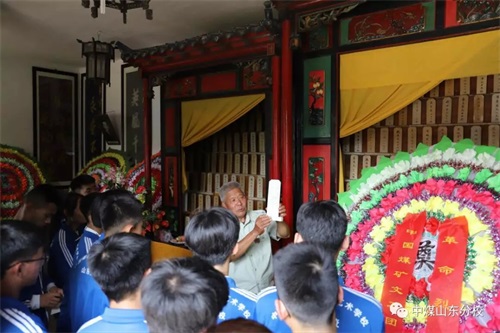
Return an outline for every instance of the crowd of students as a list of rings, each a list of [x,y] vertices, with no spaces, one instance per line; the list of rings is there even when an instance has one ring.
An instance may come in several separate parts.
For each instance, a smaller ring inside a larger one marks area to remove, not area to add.
[[[294,243],[278,251],[272,259],[274,285],[256,293],[238,287],[230,272],[230,264],[240,252],[242,219],[228,207],[217,207],[199,213],[192,217],[185,231],[186,246],[193,252],[194,257],[171,259],[152,263],[151,242],[142,236],[142,205],[129,191],[113,190],[97,194],[93,177],[79,176],[73,181],[63,209],[64,215],[57,231],[49,227],[60,205],[57,191],[49,185],[38,186],[27,194],[15,220],[5,220],[0,222],[1,250],[1,332],[47,332],[49,317],[58,318],[56,332],[170,332],[174,333],[221,332],[384,332],[383,317],[380,304],[371,297],[345,287],[335,268],[338,252],[348,247],[347,218],[342,208],[334,200],[302,204],[297,215]],[[272,222],[262,219],[268,226]]]

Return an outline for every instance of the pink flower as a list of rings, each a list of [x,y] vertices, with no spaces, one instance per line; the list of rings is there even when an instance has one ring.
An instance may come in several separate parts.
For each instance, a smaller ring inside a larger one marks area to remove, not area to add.
[[[490,315],[491,319],[487,324],[487,327],[495,331],[499,331],[500,329],[500,305],[497,301],[495,303],[487,305],[486,308],[486,312]]]
[[[469,317],[464,324],[462,324],[460,328],[461,332],[476,333],[491,333],[494,332],[490,329],[486,327],[480,325],[477,320],[473,317]]]
[[[411,193],[413,198],[416,198],[420,196],[422,191],[424,190],[424,186],[420,183],[416,183],[411,187],[410,192]]]

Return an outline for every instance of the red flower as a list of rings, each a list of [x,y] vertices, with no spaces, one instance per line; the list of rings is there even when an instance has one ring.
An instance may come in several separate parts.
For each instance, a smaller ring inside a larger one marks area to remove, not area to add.
[[[494,331],[481,325],[478,322],[474,317],[469,317],[464,324],[464,326],[465,326],[463,331],[469,332],[480,333],[491,333]]]
[[[455,189],[456,187],[456,181],[452,180],[445,182],[442,188],[441,187],[441,192],[447,196],[450,196]]]
[[[139,186],[136,190],[136,194],[141,194],[146,191],[146,188],[143,186]]]
[[[346,277],[345,284],[346,286],[355,290],[361,291],[361,283],[358,277],[354,275],[349,275]]]
[[[410,285],[410,290],[409,288],[410,293],[421,299],[425,297],[429,297],[429,293],[427,289],[427,282],[423,279],[416,280],[413,276]]]
[[[393,247],[395,240],[395,235],[389,237],[385,239],[386,246],[385,251],[382,253],[381,258],[381,262],[385,265],[387,265],[389,262],[392,252]]]
[[[420,183],[416,183],[411,187],[410,192],[411,193],[413,198],[416,198],[420,196],[424,188],[424,186]]]
[[[425,230],[430,233],[434,235],[435,235],[438,229],[440,223],[439,222],[436,218],[433,217],[428,219],[425,225]]]

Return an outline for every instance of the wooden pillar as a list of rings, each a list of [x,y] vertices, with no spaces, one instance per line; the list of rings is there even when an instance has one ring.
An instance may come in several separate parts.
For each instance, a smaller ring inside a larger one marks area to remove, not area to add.
[[[281,175],[282,187],[282,201],[288,211],[286,221],[292,231],[293,229],[293,217],[294,213],[293,202],[293,127],[292,100],[292,51],[290,47],[291,23],[289,17],[282,22],[282,78],[281,83],[282,91],[281,116],[282,158],[282,171]]]
[[[151,166],[152,144],[152,111],[151,107],[152,91],[148,77],[143,77],[143,127],[144,155],[145,177],[145,183],[144,185],[146,189],[147,197],[146,205],[149,207],[151,204]]]
[[[280,156],[281,150],[280,148],[281,144],[281,138],[280,133],[281,125],[280,108],[281,102],[280,98],[281,88],[281,72],[280,67],[281,65],[279,56],[272,56],[272,103],[273,101],[272,110],[272,155],[270,175],[270,179],[281,179],[281,164],[280,162],[282,157]]]

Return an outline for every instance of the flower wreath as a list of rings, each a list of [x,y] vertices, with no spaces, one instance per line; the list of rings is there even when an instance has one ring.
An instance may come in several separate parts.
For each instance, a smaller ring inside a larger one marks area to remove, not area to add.
[[[87,165],[81,170],[79,174],[87,174],[93,176],[96,180],[100,191],[105,191],[112,188],[122,188],[125,182],[125,176],[127,169],[127,164],[125,156],[120,151],[107,151],[96,157],[87,163]]]
[[[345,277],[345,286],[370,294],[381,302],[386,294],[385,283],[390,283],[387,273],[389,263],[402,260],[395,252],[396,229],[410,215],[425,212],[425,221],[415,263],[407,296],[402,305],[407,311],[407,316],[403,318],[401,330],[405,332],[424,332],[434,314],[435,304],[430,302],[430,293],[436,292],[432,287],[437,269],[437,256],[442,243],[437,241],[442,225],[451,219],[465,217],[468,232],[464,239],[465,264],[459,282],[463,286],[458,294],[459,307],[447,315],[457,317],[459,332],[491,332],[500,330],[500,216],[500,148],[476,145],[470,139],[454,143],[445,136],[438,144],[430,147],[421,144],[413,154],[400,152],[393,159],[383,158],[377,166],[363,170],[361,179],[352,182],[350,191],[339,195],[339,203],[345,208],[349,221],[347,233],[352,243],[347,250],[339,255],[340,274]],[[391,303],[382,304],[383,309],[390,309]],[[389,322],[386,311],[386,331]]]
[[[21,203],[23,196],[37,185],[44,183],[46,180],[36,161],[30,156],[20,149],[4,145],[0,145],[1,192],[1,217],[4,218],[14,217]]]
[[[151,157],[151,180],[152,202],[152,212],[158,211],[162,203],[161,176],[161,156],[160,151]],[[134,193],[138,193],[138,189],[144,186],[145,180],[145,170],[144,161],[142,161],[129,170],[125,178],[126,178],[125,184],[126,188]]]

